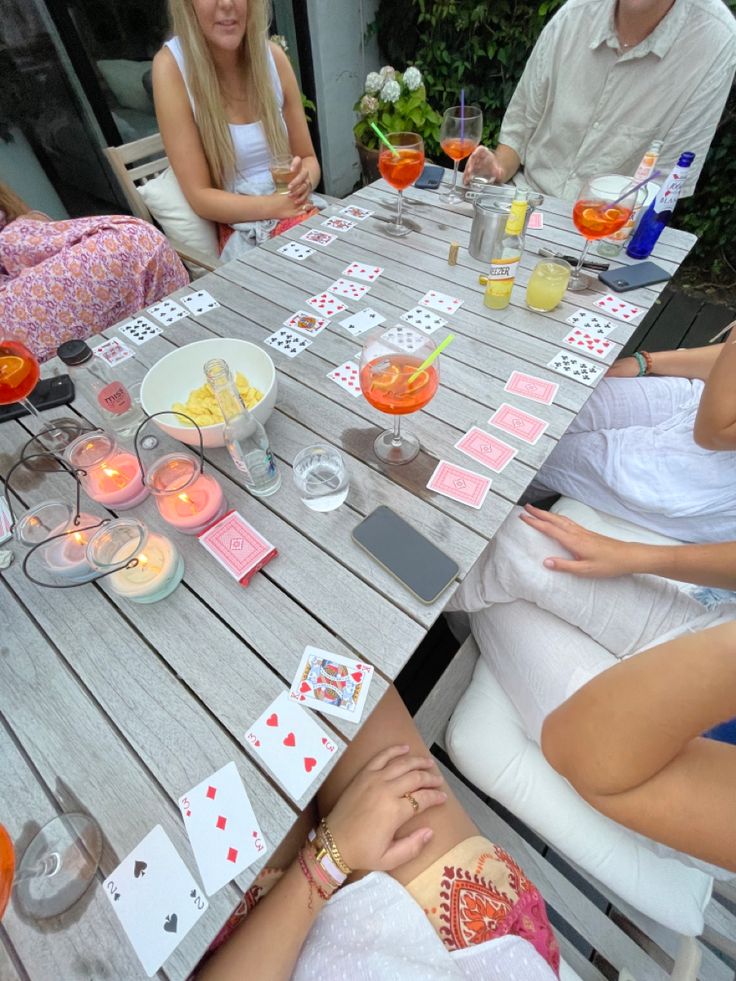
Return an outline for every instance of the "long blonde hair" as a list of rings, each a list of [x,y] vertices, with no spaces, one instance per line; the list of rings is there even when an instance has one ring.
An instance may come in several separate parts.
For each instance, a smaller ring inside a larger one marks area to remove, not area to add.
[[[194,113],[213,183],[221,189],[235,172],[235,152],[225,112],[223,94],[210,51],[203,35],[191,0],[168,0],[171,28],[182,44],[188,76],[187,80],[194,104]],[[270,22],[270,0],[248,0],[246,29],[241,52],[244,64],[244,74],[247,90],[253,94],[253,107],[258,113],[270,150],[274,156],[289,152],[288,137],[280,111],[272,79],[267,33]]]
[[[6,184],[0,181],[0,212],[4,213],[5,221],[8,225],[10,222],[23,215],[28,214],[31,210],[29,206]]]

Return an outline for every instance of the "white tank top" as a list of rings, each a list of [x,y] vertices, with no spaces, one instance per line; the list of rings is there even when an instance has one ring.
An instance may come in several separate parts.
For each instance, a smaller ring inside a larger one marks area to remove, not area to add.
[[[235,152],[235,162],[237,175],[247,179],[257,178],[269,173],[271,154],[261,122],[245,124],[229,124]],[[194,113],[194,104],[186,70],[183,48],[178,37],[174,37],[164,43],[175,59],[183,78],[192,108]],[[279,109],[283,111],[283,90],[270,46],[268,52],[271,75]]]

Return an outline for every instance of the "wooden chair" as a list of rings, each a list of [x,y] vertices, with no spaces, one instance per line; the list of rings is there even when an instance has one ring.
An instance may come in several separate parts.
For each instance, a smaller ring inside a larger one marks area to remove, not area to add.
[[[160,134],[156,133],[149,136],[118,147],[105,147],[105,153],[133,215],[151,223],[156,223],[137,187],[137,183],[143,183],[159,175],[169,166]],[[167,236],[170,243],[185,264],[212,271],[215,267],[211,259],[192,248]]]

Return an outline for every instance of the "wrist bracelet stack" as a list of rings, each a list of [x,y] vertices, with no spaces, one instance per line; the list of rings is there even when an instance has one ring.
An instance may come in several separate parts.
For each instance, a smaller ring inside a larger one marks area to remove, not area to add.
[[[315,888],[322,901],[328,901],[345,881],[352,870],[345,862],[341,855],[328,826],[323,819],[317,829],[311,830],[305,844],[298,854],[299,865],[309,884],[309,908],[312,909],[312,888]]]
[[[653,370],[653,361],[652,356],[649,352],[643,351],[634,352],[633,356],[639,366],[638,377],[652,374]]]

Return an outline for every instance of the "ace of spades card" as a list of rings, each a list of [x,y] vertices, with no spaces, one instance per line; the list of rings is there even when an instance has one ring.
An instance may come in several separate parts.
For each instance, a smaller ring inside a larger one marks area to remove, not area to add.
[[[208,901],[161,826],[157,824],[104,882],[103,889],[149,977],[154,975],[208,908]]]
[[[309,646],[305,650],[289,694],[292,700],[305,704],[317,711],[337,716],[357,724],[361,718],[373,672],[373,666],[341,655]]]
[[[308,712],[291,700],[288,692],[283,691],[252,725],[245,735],[245,743],[264,763],[295,802],[299,802],[316,777],[334,756],[337,750],[337,745]]]

